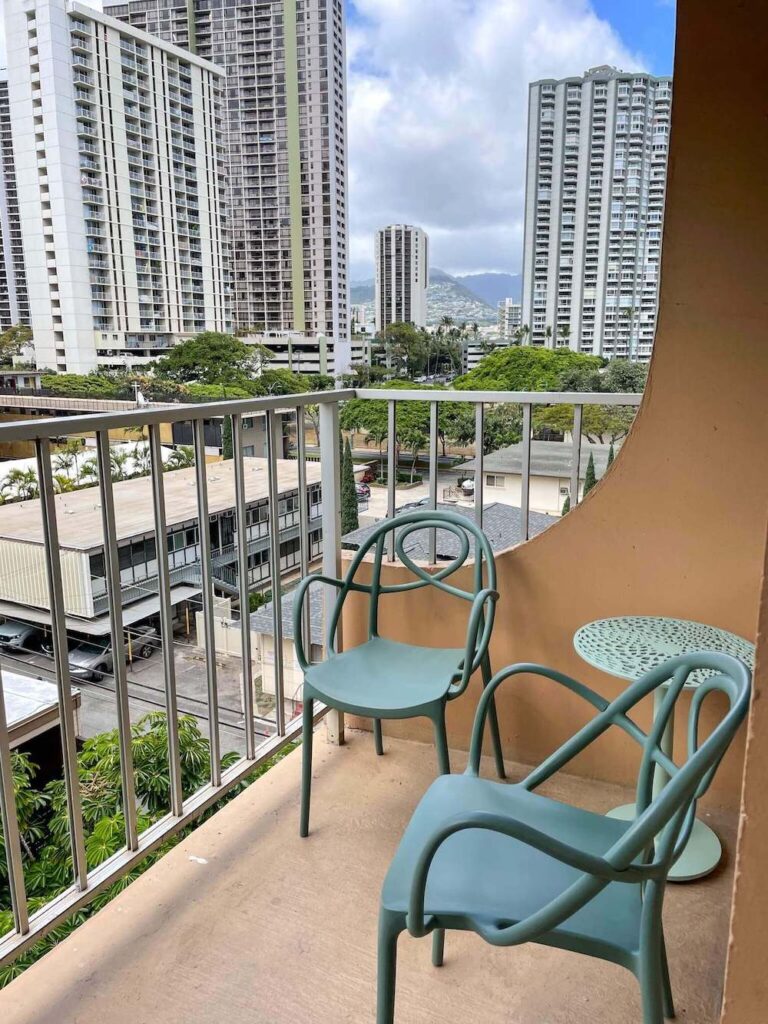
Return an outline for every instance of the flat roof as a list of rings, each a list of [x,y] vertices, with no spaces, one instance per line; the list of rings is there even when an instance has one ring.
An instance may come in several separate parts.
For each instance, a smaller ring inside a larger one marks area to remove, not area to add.
[[[570,478],[573,455],[573,444],[565,442],[532,440],[530,455],[530,475],[535,476]],[[482,469],[486,473],[499,473],[522,474],[523,445],[520,443],[499,449],[484,456]],[[606,470],[610,445],[583,442],[581,447],[579,477],[584,480],[590,455],[593,455],[596,473],[600,477]],[[472,459],[456,467],[461,472],[475,472],[477,465],[476,460]]]
[[[13,747],[30,738],[39,732],[58,722],[58,693],[56,684],[45,680],[16,673],[3,668],[2,673],[3,694],[7,726]],[[76,708],[80,702],[80,690],[72,689],[72,699]]]
[[[99,488],[95,486],[55,496],[60,547],[64,549],[88,551],[104,546]],[[146,476],[113,483],[117,540],[121,541],[154,532],[151,478]],[[0,539],[42,545],[44,541],[40,498],[0,505]],[[194,467],[165,472],[163,476],[167,524],[169,528],[197,518],[197,493]],[[215,514],[234,508],[234,461],[228,460],[206,464],[209,512]],[[267,458],[244,458],[246,503],[252,503],[268,498]],[[298,488],[298,464],[296,460],[277,460],[278,493],[282,494]],[[307,484],[319,483],[321,479],[320,463],[306,462]]]

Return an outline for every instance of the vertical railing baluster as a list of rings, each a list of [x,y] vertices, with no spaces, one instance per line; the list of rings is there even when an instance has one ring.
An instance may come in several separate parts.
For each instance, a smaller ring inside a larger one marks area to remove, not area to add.
[[[300,574],[302,579],[308,574],[310,538],[309,531],[309,510],[308,505],[310,497],[307,487],[306,464],[305,414],[303,406],[296,406],[297,453],[298,473],[297,479],[298,487],[300,546]],[[303,647],[311,661],[311,595],[304,603],[301,626],[302,632]]]
[[[575,507],[579,502],[580,461],[581,449],[582,425],[583,405],[575,405],[572,433],[572,442],[573,458],[571,470],[570,499],[570,508]]]
[[[68,817],[75,884],[81,890],[87,889],[87,864],[85,851],[77,756],[74,713],[72,701],[68,651],[66,619],[54,489],[52,475],[50,442],[46,437],[35,441],[45,550],[46,572],[51,618],[51,629],[55,671],[58,694],[59,720]]]
[[[531,442],[531,430],[532,408],[531,403],[525,403],[523,407],[522,434],[521,498],[520,513],[521,518],[520,525],[522,541],[527,541],[529,537],[530,480]]]
[[[108,431],[100,430],[96,434],[97,459],[101,509],[106,589],[108,599],[115,688],[126,846],[130,850],[138,849],[138,831],[126,659],[122,609],[122,599],[113,488],[111,476],[110,451]]]
[[[170,577],[164,492],[162,451],[159,425],[151,424],[149,428],[150,470],[156,538],[156,551],[158,578],[158,592],[167,720],[168,746],[170,785],[170,807],[172,815],[181,816],[183,809],[183,793],[181,775],[178,718],[172,618],[170,595]],[[200,531],[209,529],[207,524],[199,524]]]
[[[397,469],[397,415],[396,402],[390,401],[388,405],[388,426],[387,433],[388,441],[387,464],[387,517],[391,519],[395,517]],[[389,533],[387,559],[392,563],[395,559],[395,530]]]
[[[204,420],[196,417],[193,421],[193,440],[197,496],[199,546],[201,574],[201,600],[203,613],[209,729],[210,780],[213,786],[221,786],[221,763],[218,694],[213,597],[212,553],[209,526],[209,509],[205,452]]]
[[[248,558],[249,548],[242,429],[242,416],[236,413],[232,417],[232,433],[235,491],[236,521],[238,541],[237,554],[242,666],[242,696],[246,746],[246,758],[253,759],[255,755],[253,668],[251,648],[250,613],[250,591]]]
[[[439,408],[439,404],[435,401],[430,403],[429,467],[429,506],[433,511],[437,508],[438,474]],[[435,565],[437,556],[436,545],[436,529],[432,527],[429,531],[429,563]]]
[[[15,929],[18,934],[23,935],[29,931],[29,921],[24,876],[21,841],[19,829],[11,762],[10,741],[5,708],[2,674],[0,670],[0,825],[2,823],[8,884]]]
[[[339,406],[337,402],[320,404],[320,445],[322,492],[322,526],[323,546],[322,571],[326,575],[339,579],[341,571],[341,486]],[[338,744],[344,744],[344,713],[331,709],[326,719],[329,735]],[[326,631],[331,620],[338,592],[333,586],[323,586],[323,614]],[[340,620],[336,634],[337,650],[343,650],[343,625]]]
[[[475,411],[475,441],[476,461],[474,498],[475,504],[475,517],[477,526],[482,529],[483,523],[484,479],[484,406],[482,402],[476,404]]]
[[[282,453],[278,451],[275,434],[275,411],[270,409],[267,413],[268,491],[270,538],[270,572],[272,587],[273,631],[276,714],[277,733],[284,736],[286,725],[285,716],[283,649],[282,601],[280,550],[279,500],[277,461]]]

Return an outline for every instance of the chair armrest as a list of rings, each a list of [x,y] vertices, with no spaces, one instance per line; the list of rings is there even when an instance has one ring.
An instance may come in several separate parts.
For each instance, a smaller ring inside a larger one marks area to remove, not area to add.
[[[528,845],[591,877],[593,891],[590,892],[589,878],[578,879],[557,897],[525,919],[505,928],[479,928],[480,932],[487,941],[497,945],[510,945],[524,942],[554,927],[570,915],[610,881],[637,882],[645,879],[648,873],[639,868],[629,867],[625,870],[618,870],[602,857],[589,853],[528,825],[514,818],[488,812],[479,811],[464,815],[457,815],[434,830],[427,840],[417,861],[412,880],[407,918],[407,930],[415,937],[422,937],[432,930],[434,922],[423,913],[428,874],[435,855],[445,840],[458,832],[469,829],[482,829],[505,835]]]
[[[293,601],[293,614],[294,642],[297,659],[302,670],[306,672],[310,663],[307,658],[304,648],[304,641],[302,625],[302,616],[305,599],[309,588],[313,583],[322,583],[341,588],[345,585],[344,581],[320,574],[311,574],[302,579],[294,592]]]
[[[495,605],[499,597],[498,592],[490,588],[485,588],[477,593],[473,600],[468,623],[462,676],[451,692],[451,697],[459,696],[465,690],[474,671],[476,671],[487,651],[494,621]],[[487,604],[488,612],[484,613]]]
[[[519,663],[500,670],[485,687],[478,704],[473,726],[467,772],[474,775],[478,774],[485,720],[490,702],[496,689],[507,679],[513,676],[523,674],[532,674],[551,679],[580,696],[600,712],[604,711],[610,704],[607,700],[585,685],[558,671],[547,667],[531,663]],[[535,784],[537,785],[545,779],[541,778]],[[539,770],[535,768],[532,776]]]

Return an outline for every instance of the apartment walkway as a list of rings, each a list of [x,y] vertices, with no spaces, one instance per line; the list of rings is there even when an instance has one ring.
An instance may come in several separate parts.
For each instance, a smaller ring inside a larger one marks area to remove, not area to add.
[[[363,1024],[374,1021],[376,916],[380,884],[403,825],[434,772],[434,751],[419,744],[386,740],[387,756],[376,759],[370,734],[351,733],[345,748],[325,745],[322,725],[316,749],[312,836],[303,842],[297,835],[300,756],[295,751],[174,850],[72,936],[0,994],[0,1018],[7,1024]],[[620,968],[565,952],[530,945],[506,950],[491,948],[473,935],[449,933],[443,970],[430,966],[430,941],[401,937],[398,994],[398,1024],[640,1024],[640,1005],[636,981]],[[666,908],[672,977],[680,1020],[693,1024],[714,1024],[719,1018],[720,990],[728,931],[732,871],[725,868],[701,883],[670,887]],[[595,810],[605,810],[627,799],[625,790],[563,776],[549,791],[565,799],[578,797]],[[714,820],[730,851],[734,849],[734,834],[728,820]],[[456,769],[464,756],[455,754]]]

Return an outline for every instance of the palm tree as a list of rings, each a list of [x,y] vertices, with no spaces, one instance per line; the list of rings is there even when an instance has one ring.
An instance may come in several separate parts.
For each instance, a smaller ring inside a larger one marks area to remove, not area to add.
[[[83,450],[83,445],[81,439],[77,438],[71,438],[66,443],[62,449],[54,456],[53,465],[57,471],[64,472],[69,476],[71,475],[70,470],[74,469],[74,474],[75,484],[79,483],[79,456]]]
[[[571,329],[569,325],[563,325],[558,328],[557,335],[558,333],[559,344],[567,345],[571,334]]]
[[[99,477],[98,463],[96,457],[92,456],[84,461],[80,467],[80,482],[86,482],[86,486],[94,484],[98,481]]]
[[[130,457],[128,452],[120,450],[110,450],[110,474],[113,481],[122,481],[128,478],[127,464]]]
[[[13,468],[8,473],[3,483],[3,489],[8,491],[11,499],[24,500],[34,498],[39,495],[38,479],[35,470],[31,468],[26,469]]]
[[[551,347],[551,344],[553,335],[553,331],[551,326],[547,326],[545,330],[545,344],[547,348]]]
[[[169,455],[164,467],[165,472],[184,468],[188,468],[194,465],[195,461],[194,456],[194,449],[190,446],[184,446],[183,445],[174,449]]]
[[[73,491],[75,487],[74,483],[70,477],[65,473],[55,473],[53,476],[54,489],[56,493],[65,493]]]
[[[133,461],[133,476],[144,476],[149,474],[151,462],[148,442],[144,441],[136,441],[131,452],[131,457]]]

